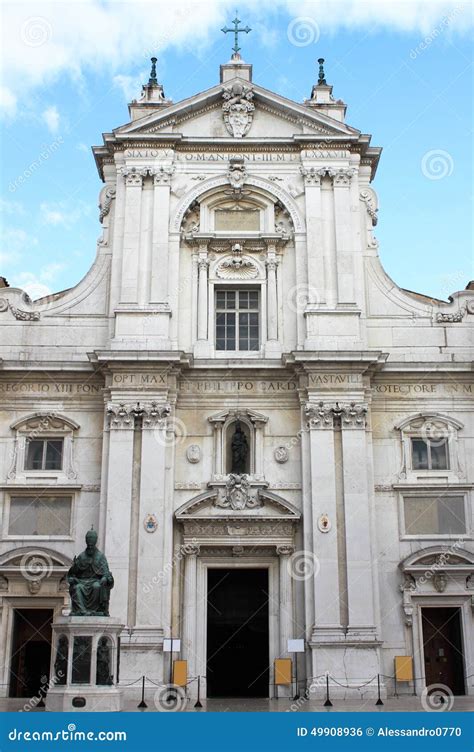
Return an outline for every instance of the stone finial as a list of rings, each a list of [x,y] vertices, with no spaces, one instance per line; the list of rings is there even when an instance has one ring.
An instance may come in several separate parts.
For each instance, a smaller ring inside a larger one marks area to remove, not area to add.
[[[318,85],[327,85],[327,82],[325,78],[324,65],[325,59],[323,58],[319,58],[317,62],[318,62],[319,66],[318,81]]]
[[[149,86],[157,86],[158,84],[156,68],[157,57],[152,57],[151,60],[151,68],[150,77],[148,83]]]

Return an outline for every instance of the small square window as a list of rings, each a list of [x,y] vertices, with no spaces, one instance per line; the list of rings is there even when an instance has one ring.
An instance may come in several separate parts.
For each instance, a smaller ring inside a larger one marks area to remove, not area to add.
[[[412,468],[415,470],[445,470],[449,469],[448,441],[444,439],[435,440],[416,438],[411,439],[412,455]]]
[[[63,439],[49,439],[39,440],[35,439],[27,441],[27,447],[25,467],[26,470],[53,470],[57,471],[62,469],[63,448]]]

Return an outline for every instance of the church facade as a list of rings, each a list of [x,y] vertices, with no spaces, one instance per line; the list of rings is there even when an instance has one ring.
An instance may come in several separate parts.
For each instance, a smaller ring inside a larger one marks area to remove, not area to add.
[[[322,72],[304,104],[293,102],[252,82],[252,67],[235,54],[221,69],[216,86],[176,104],[167,99],[153,67],[140,99],[130,104],[130,122],[106,134],[94,153],[102,187],[98,204],[102,229],[93,266],[78,286],[36,301],[10,286],[0,288],[0,461],[2,525],[0,542],[1,688],[4,696],[30,696],[50,672],[52,621],[70,608],[66,574],[92,526],[115,579],[109,612],[124,624],[120,642],[120,682],[124,689],[144,675],[157,684],[169,681],[170,656],[186,660],[189,696],[195,695],[199,675],[203,697],[288,695],[294,687],[275,688],[275,660],[291,657],[302,689],[329,673],[333,694],[376,693],[378,673],[385,691],[394,693],[394,657],[412,656],[416,692],[439,682],[456,694],[474,694],[474,608],[472,363],[474,287],[469,285],[445,302],[399,288],[381,268],[374,231],[378,212],[374,180],[381,150],[345,120],[346,104],[334,98]],[[413,684],[400,684],[399,691],[413,692]]]

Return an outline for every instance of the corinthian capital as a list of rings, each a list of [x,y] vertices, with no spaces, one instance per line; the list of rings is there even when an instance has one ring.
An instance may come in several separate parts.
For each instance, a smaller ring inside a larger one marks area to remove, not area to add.
[[[355,175],[356,171],[354,168],[343,168],[332,171],[333,181],[334,186],[348,186],[350,183],[353,176]]]
[[[138,403],[133,404],[119,403],[108,403],[106,411],[108,427],[111,429],[134,429],[135,423],[135,418],[140,415],[140,408]]]
[[[142,411],[142,425],[143,429],[149,429],[162,428],[166,427],[166,419],[171,411],[171,407],[169,403],[158,403],[153,401],[148,405],[144,405]]]
[[[149,174],[153,177],[153,181],[155,186],[163,186],[170,185],[172,176],[174,172],[174,166],[164,167],[166,166],[160,166],[151,168],[150,167]]]
[[[301,172],[305,185],[321,185],[321,178],[326,174],[326,169],[324,169],[313,167],[302,167]]]
[[[305,405],[305,413],[308,420],[308,424],[310,428],[332,429],[334,426],[334,413],[335,405],[332,403],[325,403],[321,401],[318,404],[309,402]]]
[[[139,168],[126,166],[121,168],[121,173],[125,180],[126,186],[142,186],[144,177],[146,177],[149,168],[143,167]]]
[[[346,404],[338,405],[340,411],[341,423],[342,428],[365,428],[366,424],[366,417],[368,410],[367,404],[351,402],[352,403]]]

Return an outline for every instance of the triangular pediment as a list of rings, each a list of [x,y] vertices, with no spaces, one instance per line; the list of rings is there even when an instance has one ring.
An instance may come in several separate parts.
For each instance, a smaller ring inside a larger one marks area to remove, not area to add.
[[[313,135],[319,138],[336,138],[356,140],[360,132],[306,105],[299,104],[255,84],[236,78],[232,82],[252,90],[252,123],[244,137],[237,139],[242,143],[247,140],[269,138],[292,138],[299,135]],[[122,140],[128,136],[132,139],[138,137],[164,135],[173,135],[193,139],[230,139],[232,135],[226,126],[223,110],[224,99],[223,94],[225,84],[220,84],[194,96],[168,106],[162,106],[155,112],[115,130],[114,135]]]
[[[278,519],[297,522],[302,517],[298,509],[280,496],[266,489],[259,489],[251,503],[247,504],[241,509],[236,509],[225,502],[223,490],[218,488],[214,488],[193,498],[180,507],[175,514],[176,520],[184,522],[188,520],[223,519],[247,519],[251,518],[256,519],[274,521]]]

